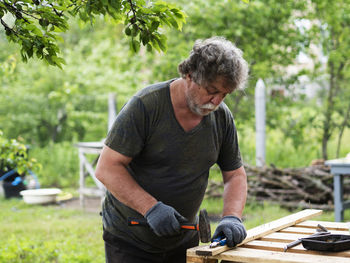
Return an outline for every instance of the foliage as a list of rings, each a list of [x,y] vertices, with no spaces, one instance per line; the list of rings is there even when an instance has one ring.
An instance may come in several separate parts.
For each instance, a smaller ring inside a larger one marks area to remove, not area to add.
[[[323,78],[322,88],[320,92],[320,97],[323,103],[320,112],[322,117],[321,136],[320,141],[322,145],[322,155],[324,159],[328,159],[328,142],[333,134],[338,130],[338,144],[337,157],[339,157],[339,152],[344,129],[350,126],[350,91],[349,87],[350,73],[350,6],[348,1],[313,0],[309,19],[313,22],[310,30],[310,34],[313,44],[320,49],[320,53],[324,55],[327,59],[325,63],[316,56],[314,50],[309,50],[310,57],[312,57],[315,65],[313,75],[318,79]]]
[[[39,61],[32,60],[25,64],[17,61],[13,55],[15,65],[12,73],[7,74],[0,78],[1,87],[0,94],[0,128],[8,135],[20,135],[33,145],[43,146],[51,142],[87,140],[93,141],[103,139],[107,133],[108,92],[117,93],[118,108],[120,108],[135,91],[141,87],[148,73],[142,68],[144,61],[142,55],[126,56],[128,52],[126,41],[122,36],[121,28],[100,19],[95,22],[94,28],[76,23],[72,23],[70,34],[63,35],[65,42],[65,58],[68,63],[64,71],[51,67],[49,68]],[[0,41],[0,53],[6,54],[5,49],[1,49],[1,44],[5,47],[6,43]]]
[[[168,78],[177,74],[176,70],[178,63],[188,55],[188,51],[196,39],[203,39],[216,35],[223,36],[235,43],[244,53],[244,57],[248,61],[250,69],[250,77],[247,88],[243,91],[237,91],[226,97],[225,101],[234,114],[237,123],[241,122],[248,126],[254,126],[254,88],[257,80],[261,78],[268,81],[269,87],[277,84],[286,86],[288,79],[286,78],[285,67],[294,64],[296,55],[308,45],[308,41],[295,24],[295,20],[302,18],[307,9],[306,1],[302,0],[294,1],[270,0],[251,1],[247,4],[239,0],[229,1],[205,1],[197,0],[188,2],[182,1],[183,8],[190,17],[181,34],[174,31],[168,34],[168,42],[169,48],[166,57],[161,57],[155,62],[153,75],[156,80]],[[276,109],[276,103],[283,107],[284,103],[291,105],[294,97],[288,96],[283,103],[278,103],[280,98],[270,97],[267,106],[267,110],[272,118],[282,119],[282,121],[289,121],[280,114]],[[272,92],[270,87],[267,93]],[[151,61],[153,57],[149,56]]]
[[[73,188],[77,189],[79,186],[79,165],[78,150],[74,147],[73,143],[65,142],[60,143],[55,144],[51,143],[47,146],[38,148],[39,147],[32,148],[30,152],[30,156],[35,156],[40,163],[44,164],[41,170],[37,174],[38,179],[40,183],[41,187],[46,187]]]
[[[65,32],[69,29],[68,20],[72,17],[79,17],[82,21],[94,23],[95,19],[100,16],[107,16],[119,23],[124,23],[125,33],[130,39],[130,47],[134,52],[138,52],[141,45],[147,46],[148,51],[154,49],[161,51],[166,51],[166,36],[159,31],[165,25],[180,30],[185,22],[185,15],[182,11],[172,4],[161,1],[129,0],[90,0],[86,1],[76,0],[45,1],[37,0],[30,0],[20,1],[4,0],[0,2],[0,20],[9,41],[17,43],[21,46],[21,54],[23,61],[26,61],[34,56],[43,60],[52,65],[60,67],[65,63],[62,57],[59,57],[60,50],[57,43],[62,40],[60,33]]]
[[[14,139],[9,140],[4,137],[2,132],[0,129],[0,171],[5,172],[12,171],[10,170],[16,169],[18,174],[20,175],[29,173],[29,171],[37,172],[41,167],[37,160],[33,158],[29,158],[27,148],[24,144]]]
[[[339,87],[337,92],[330,93],[327,82],[330,83],[329,66],[325,67],[314,53],[313,47],[318,43],[325,43],[323,53],[327,55],[331,41],[327,32],[330,28],[327,23],[316,22],[316,10],[302,0],[294,1],[268,0],[250,1],[248,5],[243,1],[177,1],[191,17],[181,33],[175,30],[163,31],[168,37],[168,54],[145,52],[147,48],[141,47],[139,53],[131,55],[128,46],[129,38],[125,37],[125,26],[118,24],[113,20],[96,16],[93,26],[88,25],[77,19],[69,19],[70,30],[60,34],[64,40],[60,45],[63,51],[62,56],[67,63],[64,71],[46,65],[35,59],[23,64],[12,46],[0,35],[0,109],[0,127],[6,136],[15,138],[21,136],[36,149],[36,153],[42,149],[45,153],[54,143],[71,142],[71,146],[78,141],[98,141],[104,138],[107,132],[107,103],[108,93],[113,92],[117,93],[118,110],[139,89],[149,84],[178,76],[177,65],[187,55],[196,38],[204,38],[214,35],[222,35],[236,43],[244,52],[244,57],[250,62],[251,76],[248,88],[242,92],[236,92],[225,99],[234,114],[239,132],[242,152],[245,161],[254,164],[255,149],[254,136],[254,86],[258,78],[263,78],[267,86],[268,101],[267,106],[267,162],[283,167],[308,165],[312,159],[322,157],[321,148],[323,128],[327,116],[331,129],[328,146],[328,151],[332,156],[341,155],[349,151],[346,144],[339,143],[347,138],[349,122],[347,118],[349,90],[346,85],[349,76],[346,70],[350,63],[346,62],[348,37],[344,33],[340,36],[342,47],[331,52],[337,60],[345,62],[342,80],[337,82]],[[287,75],[287,67],[296,63],[295,58],[302,51],[314,60],[314,68],[308,71],[303,71],[294,76]],[[314,99],[300,95],[304,87],[298,82],[300,74],[306,74],[310,81],[319,82],[320,91]],[[319,19],[332,19],[332,8],[327,9],[328,2],[319,0],[312,3],[318,5]],[[332,23],[346,22],[347,13],[334,9],[337,16]],[[328,99],[327,94],[334,94],[332,111],[331,115],[326,115]],[[301,21],[315,21],[310,28],[300,26]],[[277,97],[273,90],[277,84],[282,91]],[[343,147],[337,151],[335,147],[336,141]],[[49,174],[53,174],[54,168],[49,168]],[[340,5],[337,0],[334,8]]]
[[[233,42],[244,51],[244,56],[250,64],[250,82],[248,88],[243,92],[237,92],[227,97],[225,101],[235,115],[237,123],[241,121],[248,126],[254,126],[254,88],[258,78],[263,78],[267,86],[268,102],[267,106],[268,122],[269,129],[279,129],[286,135],[281,140],[292,140],[295,148],[299,149],[309,141],[308,130],[317,128],[313,135],[314,142],[319,144],[319,148],[322,153],[323,158],[328,159],[327,152],[327,141],[338,132],[338,158],[340,154],[341,141],[345,129],[350,127],[350,90],[347,86],[349,81],[349,8],[348,1],[332,1],[324,0],[306,1],[302,0],[294,1],[268,0],[250,1],[249,6],[241,1],[198,1],[182,2],[183,8],[188,14],[190,18],[182,33],[170,32],[168,40],[169,50],[166,57],[160,58],[155,65],[156,69],[154,75],[157,80],[176,74],[176,67],[179,62],[188,55],[189,46],[198,38],[206,38],[215,35],[224,36]],[[307,89],[315,89],[319,87],[320,93],[315,97],[303,96],[299,93],[305,92],[304,85],[301,81],[302,76],[306,76],[309,82],[314,82],[314,86]],[[305,68],[299,64],[296,57],[301,54],[305,54],[312,60],[311,67]],[[284,91],[280,96],[274,96],[274,88]]]

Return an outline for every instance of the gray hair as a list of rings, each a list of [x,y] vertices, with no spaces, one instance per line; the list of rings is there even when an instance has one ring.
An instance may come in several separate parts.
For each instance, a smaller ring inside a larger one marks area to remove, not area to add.
[[[182,77],[185,78],[187,74],[190,74],[195,83],[200,85],[214,82],[219,77],[223,77],[226,83],[231,90],[239,89],[243,89],[248,78],[248,64],[242,56],[243,52],[238,48],[234,44],[222,37],[213,37],[203,41],[201,40],[197,40],[194,45],[189,57],[179,64],[178,69]]]

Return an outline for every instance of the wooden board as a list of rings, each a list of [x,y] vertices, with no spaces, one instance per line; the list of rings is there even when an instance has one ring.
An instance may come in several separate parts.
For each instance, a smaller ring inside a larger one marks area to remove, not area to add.
[[[248,262],[271,263],[304,263],[308,262],[317,263],[343,263],[348,262],[349,258],[321,255],[302,254],[298,253],[282,252],[277,251],[263,250],[252,249],[248,248],[239,247],[234,250],[226,252],[216,256],[215,258],[221,260],[225,260],[235,262]],[[256,261],[258,257],[259,261]]]
[[[316,228],[299,227],[292,226],[284,229],[280,230],[281,233],[286,233],[303,234],[310,235],[315,233],[316,232]],[[343,232],[345,231],[341,230],[338,230],[328,229],[327,227],[328,231],[332,231],[333,234],[340,234],[340,233],[344,234]],[[348,234],[350,234],[349,232]]]
[[[309,253],[311,251],[299,253],[303,248],[298,246],[292,249],[294,250],[287,253],[287,252],[276,251],[276,248],[270,249],[266,244],[262,246],[257,245],[257,246],[249,248],[245,247],[245,245],[215,256],[199,257],[196,255],[195,250],[189,250],[187,253],[187,263],[204,263],[211,262],[215,263],[221,260],[226,260],[232,262],[248,262],[271,263],[303,263],[307,262],[318,263],[342,263],[350,261],[349,254],[348,252],[343,252],[333,253],[330,255],[326,253],[313,251]],[[256,241],[252,241],[248,243],[254,242],[258,242]]]
[[[348,231],[348,234],[350,234],[349,232],[350,226],[350,222],[346,223],[342,222],[327,222],[327,229],[330,230]],[[324,225],[323,224],[325,223],[322,221],[315,221],[309,220],[311,221],[302,222],[295,225],[296,227],[315,228],[316,228],[318,224]]]
[[[250,241],[255,240],[262,237],[280,230],[287,227],[292,226],[311,218],[322,214],[322,210],[307,209],[294,214],[293,214],[271,222],[262,225],[254,228],[247,231],[247,236],[245,240],[241,243],[236,246],[242,246]],[[209,248],[209,246],[202,246],[196,248],[195,253],[202,256],[212,256],[217,255],[225,251],[233,249],[226,246],[221,246],[214,248]]]
[[[287,243],[278,242],[274,242],[257,240],[253,240],[242,246],[242,247],[247,248],[275,251],[284,252],[284,247]],[[323,252],[307,250],[301,244],[287,250],[289,255],[289,253],[292,253],[309,254],[309,255],[313,254],[314,255],[328,255],[329,257],[329,252]],[[332,251],[331,256],[345,257],[349,258],[349,263],[350,261],[350,251],[343,251],[341,252],[333,252]]]

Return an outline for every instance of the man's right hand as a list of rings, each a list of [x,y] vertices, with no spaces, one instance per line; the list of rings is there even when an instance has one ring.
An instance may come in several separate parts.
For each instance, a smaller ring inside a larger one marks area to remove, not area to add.
[[[180,222],[186,222],[187,220],[172,207],[164,204],[160,201],[149,209],[145,215],[146,220],[153,231],[157,236],[173,236],[180,233],[181,227]]]

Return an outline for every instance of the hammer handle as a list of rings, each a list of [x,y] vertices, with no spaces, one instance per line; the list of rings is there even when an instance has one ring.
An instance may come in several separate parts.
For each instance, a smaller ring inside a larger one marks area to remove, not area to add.
[[[149,226],[146,219],[144,218],[138,218],[128,217],[128,225],[131,226]],[[181,223],[180,225],[182,229],[191,230],[199,231],[199,226],[198,224],[188,223]]]

